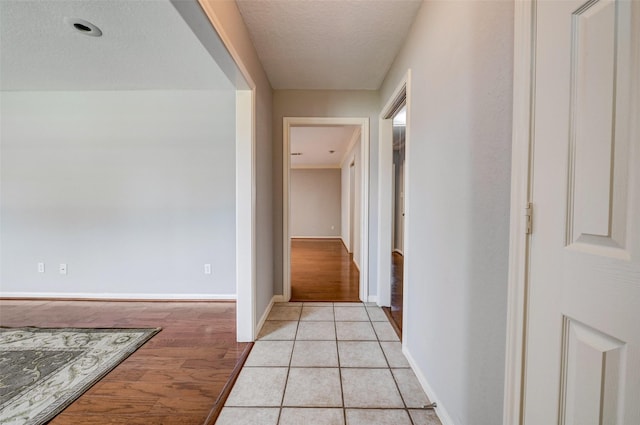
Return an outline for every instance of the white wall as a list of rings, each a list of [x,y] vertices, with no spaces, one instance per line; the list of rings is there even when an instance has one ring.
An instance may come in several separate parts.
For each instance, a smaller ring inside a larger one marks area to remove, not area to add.
[[[447,413],[452,425],[494,425],[502,422],[508,248],[513,38],[513,2],[506,1],[426,1],[421,8],[405,45],[392,66],[381,89],[381,103],[385,103],[410,67],[412,72],[406,168],[409,180],[407,190],[407,230],[405,275],[406,309],[404,348],[413,360],[417,372],[430,388],[443,418]]]
[[[362,186],[361,177],[361,146],[359,142],[356,142],[345,156],[345,159],[342,165],[341,172],[342,188],[341,186],[342,210],[342,224],[341,237],[353,254],[353,260],[359,269],[361,262],[361,213],[362,209],[361,202],[361,190]],[[350,164],[354,163],[355,184],[354,185],[354,233],[353,231],[354,240],[350,241],[350,231],[349,227],[350,213]]]
[[[314,90],[274,90],[273,95],[273,134],[274,148],[273,153],[274,215],[273,228],[276,235],[282,235],[282,163],[283,117],[370,117],[370,167],[369,206],[370,204],[369,230],[370,252],[375,253],[377,249],[376,243],[377,237],[377,177],[378,163],[377,154],[379,102],[379,91],[355,90],[351,91]],[[282,267],[282,243],[276,239],[274,243],[274,274],[277,293],[282,293],[283,272]],[[369,282],[377,282],[377,264],[374,257],[370,254],[369,271]],[[369,295],[375,295],[376,287],[369,284]]]
[[[204,297],[235,294],[235,191],[234,187],[235,119],[235,91],[52,92],[3,92],[1,107],[2,128],[1,147],[1,236],[2,251],[1,290],[4,295],[15,293],[108,296],[129,295],[155,297],[171,296]],[[68,264],[68,275],[60,275],[57,269],[59,262]],[[37,273],[37,262],[46,262],[46,273]],[[212,264],[213,274],[204,275],[204,263]]]
[[[341,226],[341,169],[290,169],[291,238],[306,237],[339,237]]]

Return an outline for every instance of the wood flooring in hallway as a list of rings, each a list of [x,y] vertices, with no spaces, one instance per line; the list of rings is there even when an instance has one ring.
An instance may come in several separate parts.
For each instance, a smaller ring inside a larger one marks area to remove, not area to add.
[[[236,343],[236,308],[233,302],[129,302],[0,300],[0,326],[13,327],[31,326],[42,327],[121,327],[126,328],[163,327],[160,332],[102,379],[50,422],[51,425],[140,424],[203,425],[236,366],[248,352],[246,343]]]
[[[340,239],[292,239],[291,244],[291,301],[359,302],[359,272],[346,248]]]
[[[391,286],[391,305],[389,308],[385,307],[386,312],[387,312],[392,323],[400,335],[402,330],[403,300],[403,279],[404,257],[395,251],[392,255],[392,268],[391,273],[392,277]]]

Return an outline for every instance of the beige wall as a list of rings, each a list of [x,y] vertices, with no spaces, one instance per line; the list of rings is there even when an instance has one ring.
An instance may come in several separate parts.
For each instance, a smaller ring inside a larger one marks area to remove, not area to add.
[[[361,148],[360,143],[355,143],[346,156],[341,168],[342,182],[342,229],[341,236],[345,244],[353,255],[353,260],[359,270],[362,264],[361,257],[361,216],[360,212],[362,208],[361,203],[361,192],[362,188],[361,173]],[[354,188],[353,199],[354,217],[353,242],[350,238],[351,234],[349,226],[350,224],[350,196],[351,198],[350,165],[354,163]]]
[[[369,203],[370,207],[369,230],[370,252],[376,252],[377,248],[375,243],[377,235],[377,155],[379,100],[378,91],[366,91],[362,90],[346,91],[311,90],[274,90],[273,95],[273,162],[274,206],[273,227],[275,235],[282,235],[282,173],[283,117],[368,117],[370,121],[370,172]],[[282,294],[282,255],[283,249],[281,239],[274,239],[274,272],[277,294]],[[377,267],[375,263],[369,262],[369,281],[375,283]]]
[[[405,337],[403,343],[408,355],[415,360],[416,373],[427,381],[438,404],[438,414],[449,413],[450,424],[492,425],[502,423],[503,386],[506,325],[510,180],[514,3],[510,1],[424,1],[406,41],[391,68],[381,89],[381,101],[385,103],[409,68],[412,74],[406,160],[407,188],[405,259]]]
[[[290,174],[291,235],[293,238],[300,237],[340,237],[341,223],[341,169],[291,169]]]

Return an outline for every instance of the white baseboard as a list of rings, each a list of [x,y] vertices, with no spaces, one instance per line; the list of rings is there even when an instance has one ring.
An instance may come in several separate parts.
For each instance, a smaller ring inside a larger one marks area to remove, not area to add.
[[[432,403],[436,403],[437,405],[435,412],[443,425],[455,425],[455,424],[444,405],[430,386],[426,378],[409,352],[403,344],[402,351],[419,381],[428,398]]]
[[[333,236],[291,236],[291,239],[336,239],[341,239],[340,235],[337,235]]]
[[[84,293],[72,292],[68,293],[52,292],[0,292],[0,298],[43,299],[41,298],[56,299],[101,300],[124,300],[157,301],[176,301],[180,300],[209,301],[217,300],[222,301],[235,301],[237,298],[236,294],[183,294],[161,293],[156,294],[140,293]]]
[[[372,302],[377,304],[378,299],[377,295],[369,295],[367,299],[368,302]]]
[[[347,252],[351,254],[352,252],[353,251],[349,251],[349,248],[346,241],[343,237],[338,238],[340,239],[344,247],[347,251]]]
[[[265,311],[258,322],[256,326],[256,330],[255,334],[254,339],[255,340],[259,334],[273,306],[277,302],[285,302],[283,295],[274,295],[271,300]]]

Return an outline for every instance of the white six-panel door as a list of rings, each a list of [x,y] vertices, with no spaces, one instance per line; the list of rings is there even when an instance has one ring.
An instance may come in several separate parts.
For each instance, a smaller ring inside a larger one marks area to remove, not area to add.
[[[535,2],[535,54],[532,99],[532,164],[531,197],[533,204],[533,230],[530,240],[528,294],[528,313],[526,329],[523,419],[526,425],[579,425],[640,424],[640,0],[540,0]]]

